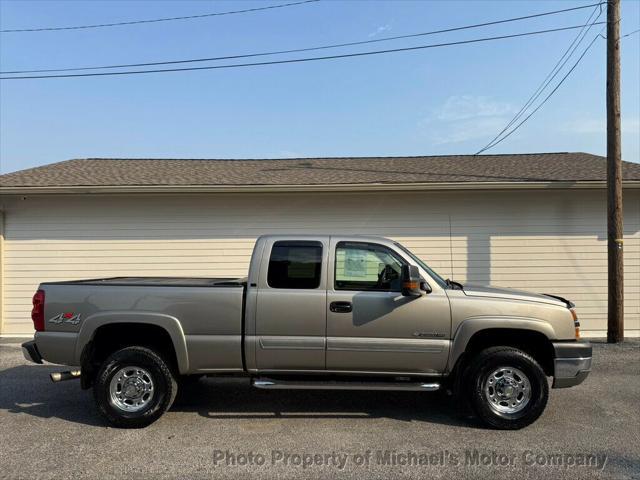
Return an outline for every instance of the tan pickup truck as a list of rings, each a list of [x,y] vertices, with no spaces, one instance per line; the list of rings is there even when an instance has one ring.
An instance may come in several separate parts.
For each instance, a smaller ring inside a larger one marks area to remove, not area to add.
[[[517,429],[536,421],[546,407],[551,376],[555,388],[579,385],[590,372],[592,351],[589,343],[579,341],[579,325],[573,303],[559,297],[469,285],[443,279],[414,254],[397,242],[377,237],[326,235],[267,235],[256,240],[247,278],[112,278],[41,284],[33,299],[34,340],[22,344],[26,358],[37,363],[47,361],[76,368],[51,375],[54,381],[79,377],[83,388],[92,388],[99,411],[115,426],[136,427],[149,425],[170,408],[181,381],[218,374],[246,376],[254,387],[266,389],[349,389],[435,391],[443,388],[453,393],[481,419],[494,428]]]

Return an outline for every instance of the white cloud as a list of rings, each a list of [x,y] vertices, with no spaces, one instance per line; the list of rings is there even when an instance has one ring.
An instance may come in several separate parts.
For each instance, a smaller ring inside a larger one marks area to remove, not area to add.
[[[372,32],[368,34],[368,38],[372,38],[386,31],[390,31],[392,28],[390,24],[384,24],[386,25],[379,26]]]
[[[515,110],[514,106],[506,102],[497,101],[484,96],[460,95],[449,97],[440,107],[433,110],[430,115],[421,122],[423,127],[429,131],[430,138],[434,145],[439,145],[451,143],[460,143],[472,140],[489,139],[500,131],[507,124]]]
[[[450,96],[441,107],[434,112],[437,119],[445,121],[453,121],[481,117],[494,117],[514,113],[514,109],[512,105],[508,103],[495,101],[488,97],[482,96],[461,95],[461,96]]]
[[[562,129],[564,132],[576,134],[602,134],[606,133],[606,118],[582,118],[564,123]],[[640,118],[622,118],[621,120],[622,133],[624,133],[640,135]]]
[[[485,117],[476,119],[460,121],[447,126],[447,128],[438,128],[433,131],[431,138],[434,145],[440,145],[452,143],[460,143],[472,140],[486,139],[488,141],[500,131],[502,130],[508,120],[506,118],[492,117]]]

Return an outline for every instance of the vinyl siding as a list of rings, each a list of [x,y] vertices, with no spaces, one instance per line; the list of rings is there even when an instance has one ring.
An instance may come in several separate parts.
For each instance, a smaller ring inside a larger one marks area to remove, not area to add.
[[[352,233],[388,236],[403,243],[444,276],[463,282],[491,284],[560,295],[576,302],[584,333],[595,336],[605,335],[607,302],[606,201],[604,190],[533,190],[529,191],[317,194],[136,195],[108,196],[86,195],[7,197],[2,200],[5,216],[1,266],[5,272],[2,281],[3,334],[31,334],[30,300],[40,281],[134,275],[175,276],[246,276],[254,239],[262,233]],[[627,336],[640,334],[640,190],[626,190],[625,195],[625,321]]]

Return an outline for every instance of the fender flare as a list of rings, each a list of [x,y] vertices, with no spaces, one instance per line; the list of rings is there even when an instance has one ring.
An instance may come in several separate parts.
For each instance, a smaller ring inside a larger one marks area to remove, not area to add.
[[[86,318],[82,324],[78,336],[76,344],[75,358],[80,359],[83,351],[86,346],[93,338],[97,329],[105,325],[123,323],[134,323],[154,325],[162,328],[168,333],[173,345],[176,356],[178,369],[181,374],[188,372],[189,364],[185,334],[179,321],[176,317],[164,314],[146,312],[114,311],[112,312],[97,313]]]
[[[536,332],[542,334],[551,341],[557,337],[552,325],[548,322],[540,319],[529,317],[499,317],[479,316],[477,317],[470,317],[461,322],[453,336],[447,364],[447,371],[451,372],[454,367],[461,356],[465,351],[470,340],[475,334],[484,330],[495,329],[509,329]]]

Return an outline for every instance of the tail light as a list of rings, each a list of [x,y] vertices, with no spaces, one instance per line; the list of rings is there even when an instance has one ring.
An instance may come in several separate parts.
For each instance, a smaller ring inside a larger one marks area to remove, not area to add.
[[[33,306],[31,314],[35,330],[38,331],[44,331],[44,324],[45,326],[44,315],[45,293],[43,290],[38,290],[34,295],[32,300]]]

